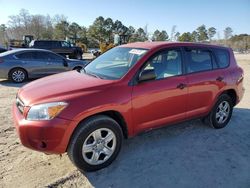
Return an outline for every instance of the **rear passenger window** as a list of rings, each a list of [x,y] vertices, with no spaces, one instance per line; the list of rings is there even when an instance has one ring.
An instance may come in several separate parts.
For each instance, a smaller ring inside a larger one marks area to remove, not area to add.
[[[200,49],[194,49],[190,50],[186,50],[187,58],[188,59],[187,66],[187,72],[190,73],[204,71],[208,70],[212,70],[212,57],[209,51],[204,50]]]
[[[227,50],[219,49],[214,49],[215,55],[216,55],[219,67],[220,68],[224,68],[228,66],[229,64],[229,54]]]
[[[33,59],[34,57],[34,53],[32,52],[25,52],[23,53],[22,53],[15,55],[18,59],[28,59],[26,60],[30,59]]]

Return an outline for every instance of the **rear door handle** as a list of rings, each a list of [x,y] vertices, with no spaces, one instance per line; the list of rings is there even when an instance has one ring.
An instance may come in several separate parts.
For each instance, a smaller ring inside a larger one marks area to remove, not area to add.
[[[177,85],[177,88],[181,89],[185,89],[183,88],[187,87],[187,85],[182,83],[181,83]]]
[[[47,62],[47,65],[51,65],[53,63]]]
[[[220,81],[219,82],[223,81],[224,78],[221,76],[220,76],[216,78],[216,81]]]

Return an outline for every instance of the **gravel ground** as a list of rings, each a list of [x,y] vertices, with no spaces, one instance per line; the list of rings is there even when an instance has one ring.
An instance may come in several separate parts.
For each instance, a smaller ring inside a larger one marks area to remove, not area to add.
[[[0,80],[0,180],[0,187],[98,187],[122,188],[133,187],[166,187],[215,188],[219,187],[234,188],[250,188],[250,182],[250,84],[250,55],[237,55],[236,56],[238,62],[245,72],[245,79],[244,81],[246,90],[245,95],[241,103],[236,106],[233,113],[232,119],[226,128],[219,130],[215,130],[205,126],[198,120],[191,121],[167,127],[143,134],[134,138],[124,141],[121,152],[116,161],[110,166],[97,172],[82,174],[73,166],[66,155],[59,156],[55,155],[47,155],[27,149],[21,145],[13,126],[11,114],[11,105],[14,101],[17,90],[23,84],[13,84],[4,80]]]

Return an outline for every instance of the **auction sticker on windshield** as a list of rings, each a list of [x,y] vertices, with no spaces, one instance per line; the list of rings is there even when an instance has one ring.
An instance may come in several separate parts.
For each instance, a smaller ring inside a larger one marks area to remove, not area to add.
[[[128,52],[132,54],[140,55],[144,54],[146,51],[147,50],[133,49]]]

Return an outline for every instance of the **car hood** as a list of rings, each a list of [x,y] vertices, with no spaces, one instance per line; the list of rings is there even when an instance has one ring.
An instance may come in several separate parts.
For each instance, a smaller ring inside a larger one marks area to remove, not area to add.
[[[99,78],[93,77],[89,75],[75,71],[70,71],[68,72],[62,73],[54,75],[39,79],[28,84],[24,86],[20,89],[18,93],[18,97],[22,100],[25,106],[29,106],[40,103],[67,100],[67,99],[81,95],[80,96],[93,93],[101,91],[99,90],[107,89],[111,84],[115,82],[114,80],[104,80]]]

